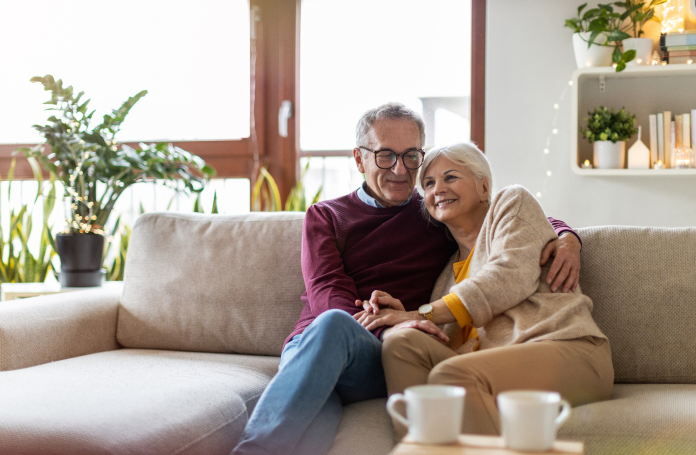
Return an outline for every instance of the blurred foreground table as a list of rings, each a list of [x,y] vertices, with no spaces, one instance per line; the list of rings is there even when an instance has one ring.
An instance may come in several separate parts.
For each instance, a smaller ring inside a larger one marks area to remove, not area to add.
[[[458,443],[447,445],[427,445],[414,443],[408,435],[393,450],[389,455],[511,455],[541,455],[555,454],[580,455],[584,454],[584,444],[580,442],[556,441],[553,448],[549,451],[543,452],[525,452],[508,449],[505,446],[502,438],[493,436],[460,435]]]

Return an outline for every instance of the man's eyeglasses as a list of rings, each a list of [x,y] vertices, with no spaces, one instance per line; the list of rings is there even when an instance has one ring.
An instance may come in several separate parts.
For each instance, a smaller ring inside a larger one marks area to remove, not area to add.
[[[374,153],[376,165],[382,169],[390,169],[396,164],[399,157],[401,157],[405,167],[412,170],[420,168],[423,163],[425,152],[422,150],[409,150],[401,154],[397,154],[393,151],[388,149],[378,150],[372,150],[363,146],[359,146],[359,148]]]

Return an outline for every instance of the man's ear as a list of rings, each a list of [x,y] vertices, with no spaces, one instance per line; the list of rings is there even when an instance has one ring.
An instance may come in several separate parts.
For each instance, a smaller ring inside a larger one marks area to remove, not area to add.
[[[360,173],[365,174],[365,171],[362,156],[362,151],[358,148],[357,147],[353,149],[353,154],[358,170]]]

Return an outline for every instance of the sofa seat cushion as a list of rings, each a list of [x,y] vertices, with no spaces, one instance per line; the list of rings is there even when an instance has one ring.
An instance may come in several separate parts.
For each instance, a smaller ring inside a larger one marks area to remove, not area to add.
[[[128,349],[119,349],[60,361],[24,369],[0,373],[0,453],[7,454],[122,454],[228,454],[237,442],[252,410],[263,390],[277,370],[279,358],[275,357]]]
[[[395,444],[393,437],[393,429],[391,420],[386,410],[386,399],[374,399],[344,406],[342,416],[335,441],[327,455],[386,455],[392,450]]]
[[[574,409],[570,420],[560,429],[558,437],[561,439],[585,441],[585,455],[609,454],[616,455],[685,454],[695,453],[696,444],[696,385],[624,384],[615,384],[610,400],[582,406]]]

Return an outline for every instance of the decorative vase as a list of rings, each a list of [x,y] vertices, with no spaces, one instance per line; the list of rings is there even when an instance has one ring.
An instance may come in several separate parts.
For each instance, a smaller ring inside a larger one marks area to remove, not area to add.
[[[637,65],[650,65],[653,48],[653,40],[650,38],[631,38],[623,40],[623,49],[625,53],[628,50],[636,50],[636,55],[634,59],[627,63],[628,66]]]
[[[625,141],[618,141],[615,143],[611,141],[595,141],[593,144],[593,155],[594,167],[597,169],[623,169],[625,164]]]
[[[614,46],[603,46],[607,39],[605,34],[598,35],[593,44],[588,48],[588,41],[591,35],[591,31],[572,34],[575,57],[578,68],[608,66],[612,66],[612,54],[614,50]]]
[[[60,233],[55,236],[57,251],[61,261],[61,270],[58,274],[59,281],[62,287],[93,287],[102,285],[105,277],[105,271],[102,267],[104,244],[104,236],[97,234],[70,234]]]

